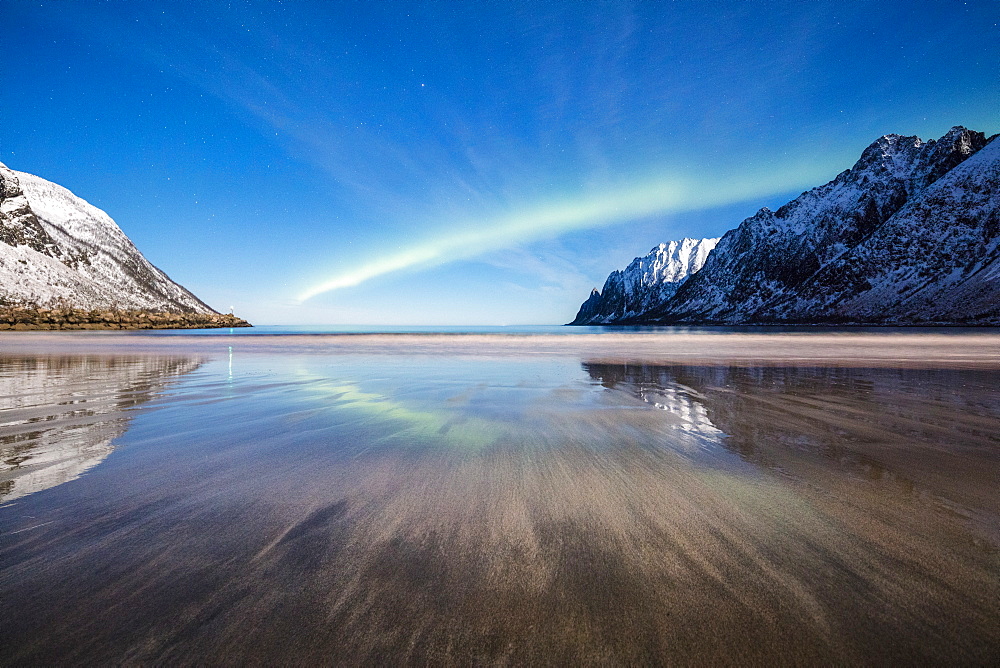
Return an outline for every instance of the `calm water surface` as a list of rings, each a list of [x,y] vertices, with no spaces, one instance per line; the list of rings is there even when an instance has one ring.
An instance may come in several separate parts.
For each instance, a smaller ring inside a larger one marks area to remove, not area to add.
[[[983,664],[1000,660],[1000,335],[984,333],[767,334],[630,332],[568,335],[543,332],[353,336],[271,334],[188,336],[10,334],[0,338],[0,663],[252,663],[831,663],[921,662]]]

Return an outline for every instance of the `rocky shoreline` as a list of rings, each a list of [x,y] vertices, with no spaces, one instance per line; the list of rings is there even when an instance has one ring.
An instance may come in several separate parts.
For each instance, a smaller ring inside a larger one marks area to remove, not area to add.
[[[20,307],[0,307],[0,330],[97,330],[184,329],[252,327],[250,323],[231,314],[156,312],[133,310],[92,310],[67,308],[47,309]]]

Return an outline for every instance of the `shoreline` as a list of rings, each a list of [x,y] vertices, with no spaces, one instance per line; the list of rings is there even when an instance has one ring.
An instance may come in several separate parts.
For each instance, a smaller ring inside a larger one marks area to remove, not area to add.
[[[67,308],[48,309],[16,307],[0,308],[0,331],[128,330],[173,329],[190,329],[252,327],[250,323],[231,314],[220,314],[160,312],[136,310],[95,310]]]
[[[66,332],[0,332],[0,344],[6,354],[61,354],[100,353],[174,354],[178,351],[213,353],[232,348],[244,354],[422,355],[440,357],[478,357],[529,356],[535,358],[577,357],[592,362],[657,365],[774,367],[778,366],[868,368],[1000,369],[1000,332],[886,334],[805,332],[776,334],[694,333],[675,334],[635,333],[560,335],[422,334],[331,334],[327,333],[259,334],[247,330],[216,335],[143,335],[132,332],[93,332],[76,336]]]

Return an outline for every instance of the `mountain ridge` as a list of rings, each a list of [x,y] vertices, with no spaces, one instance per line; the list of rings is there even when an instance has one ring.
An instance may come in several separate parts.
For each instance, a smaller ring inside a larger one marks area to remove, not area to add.
[[[721,237],[702,267],[665,299],[656,301],[646,310],[601,324],[1000,324],[1000,141],[957,125],[938,140],[925,141],[913,136],[884,135],[867,147],[855,164],[827,183],[807,191],[775,211],[764,207]]]

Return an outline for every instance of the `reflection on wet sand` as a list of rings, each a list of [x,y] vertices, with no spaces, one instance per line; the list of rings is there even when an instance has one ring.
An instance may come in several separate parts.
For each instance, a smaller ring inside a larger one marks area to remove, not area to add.
[[[667,402],[689,412],[703,411],[700,422],[709,422],[724,436],[719,443],[748,462],[791,479],[831,481],[841,477],[853,485],[862,480],[878,485],[885,495],[927,504],[969,517],[1000,519],[1000,499],[992,492],[1000,466],[1000,434],[996,417],[1000,416],[1000,393],[995,389],[996,372],[971,370],[792,368],[660,366],[587,363],[583,367],[605,386],[629,391],[646,401],[656,402],[657,397],[686,396],[686,400]],[[993,542],[1000,544],[1000,526],[989,526]],[[688,403],[698,403],[698,409],[687,408]]]
[[[0,504],[74,479],[103,460],[114,448],[113,441],[127,430],[129,410],[151,398],[169,379],[194,369],[199,363],[196,359],[181,357],[124,356],[54,356],[46,357],[0,356]]]
[[[620,663],[990,663],[1000,648],[1000,511],[995,493],[999,456],[1000,402],[989,371],[666,366],[490,357],[467,359],[365,355],[355,359],[313,355],[285,361],[237,359],[229,379],[189,376],[183,396],[136,420],[116,470],[103,467],[69,485],[23,499],[0,514],[0,599],[19,602],[0,624],[0,663]],[[129,482],[108,488],[112,476]]]

